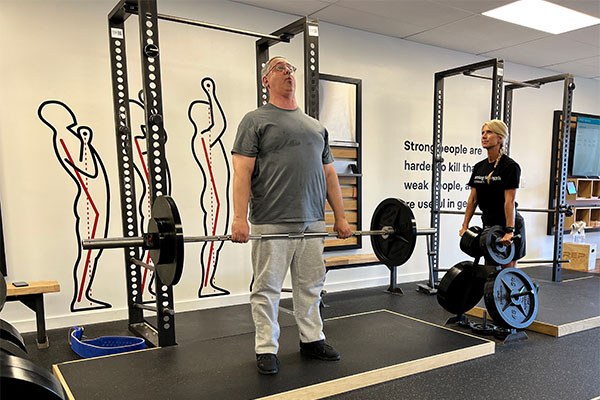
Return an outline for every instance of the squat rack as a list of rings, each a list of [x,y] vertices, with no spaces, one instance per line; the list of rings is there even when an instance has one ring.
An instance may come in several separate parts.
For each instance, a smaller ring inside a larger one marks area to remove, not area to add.
[[[429,269],[429,279],[427,283],[418,285],[418,290],[430,294],[437,293],[436,285],[438,281],[438,272],[447,270],[439,268],[440,214],[456,214],[461,212],[440,209],[441,199],[441,178],[443,159],[442,155],[443,121],[444,80],[449,77],[461,74],[467,76],[492,80],[491,106],[490,117],[497,120],[500,116],[500,105],[502,101],[502,93],[504,64],[503,60],[492,59],[440,72],[435,73],[432,168],[432,189],[431,226],[434,232],[429,239],[428,253]],[[519,209],[528,212],[547,212],[555,215],[556,225],[554,236],[553,281],[561,281],[562,248],[564,229],[564,213],[566,201],[566,185],[570,124],[562,124],[560,156],[560,160],[552,160],[552,170],[556,171],[553,177],[555,188],[550,187],[551,191],[558,187],[558,196],[553,210]],[[545,84],[558,81],[564,81],[563,100],[563,121],[570,121],[573,91],[575,87],[573,76],[569,74],[562,74],[520,82],[505,80],[512,83],[504,88],[504,111],[503,118],[509,129],[509,134],[511,128],[513,93],[515,89],[528,87],[538,88]],[[492,67],[492,77],[478,75],[473,72]],[[506,153],[510,150],[508,143]]]
[[[305,66],[310,72],[310,82],[306,83],[310,111],[318,113],[318,23],[304,18],[270,35],[157,13],[157,0],[120,0],[108,15],[114,118],[119,177],[123,237],[139,237],[135,189],[129,101],[127,65],[125,42],[125,21],[133,14],[138,15],[145,119],[148,151],[147,156],[151,204],[157,197],[165,194],[168,170],[165,149],[166,136],[163,117],[158,19],[219,30],[259,38],[256,52],[258,77],[260,77],[261,61],[268,61],[268,47],[276,43],[287,42],[296,34],[304,30],[311,33],[305,36]],[[137,261],[140,257],[140,247],[129,247],[124,249],[124,262],[126,267],[128,322],[130,331],[146,340],[150,345],[162,347],[176,345],[174,300],[172,286],[163,284],[155,273],[156,306],[144,305],[140,288],[141,264]],[[152,324],[144,318],[143,310],[156,311],[156,323]],[[258,93],[261,100],[262,86],[259,78]],[[312,98],[316,92],[316,108]],[[151,270],[152,265],[141,265]]]
[[[557,194],[554,204],[548,207],[554,206],[554,211],[549,213],[548,222],[552,221],[552,214],[554,214],[554,239],[552,281],[561,282],[564,229],[564,212],[561,211],[566,203],[566,185],[567,179],[569,150],[573,92],[575,88],[574,77],[570,74],[561,74],[529,80],[521,83],[514,83],[505,87],[504,111],[504,120],[508,127],[510,135],[513,104],[513,92],[517,89],[529,87],[538,88],[548,83],[563,81],[562,120],[570,123],[562,123],[558,144],[557,157],[551,160],[551,171],[549,192]],[[510,140],[507,147],[507,154],[510,149]]]
[[[427,284],[418,284],[417,290],[430,294],[436,293],[436,285],[438,281],[439,263],[440,213],[443,157],[442,157],[444,85],[445,79],[453,76],[472,73],[483,69],[492,68],[492,84],[491,107],[490,113],[491,119],[498,119],[500,115],[504,65],[502,60],[492,59],[439,72],[434,75],[434,104],[432,167],[431,214],[430,226],[435,231],[428,239],[428,255],[429,279]]]

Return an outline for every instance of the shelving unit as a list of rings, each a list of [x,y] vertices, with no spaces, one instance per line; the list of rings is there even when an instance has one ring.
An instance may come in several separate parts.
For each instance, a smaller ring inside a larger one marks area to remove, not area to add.
[[[586,224],[586,231],[600,231],[600,179],[588,178],[569,178],[568,181],[573,183],[576,189],[575,193],[567,194],[567,203],[573,207],[573,215],[565,218],[565,231],[570,231],[572,224],[576,221],[584,221]]]
[[[361,198],[362,171],[361,160],[362,122],[362,81],[355,78],[319,73],[319,119],[327,129],[329,134],[329,144],[335,161],[334,166],[337,173],[341,188],[346,218],[353,231],[361,230],[362,213]],[[325,240],[325,251],[355,249],[362,248],[362,236],[345,239],[329,238]],[[325,212],[325,220],[328,232],[333,232],[334,216],[331,207],[327,202]]]
[[[335,161],[334,166],[338,174],[344,204],[345,214],[350,226],[353,231],[361,230],[361,182],[359,149],[357,144],[340,145],[332,144],[331,148]],[[362,244],[360,236],[346,239],[328,238],[325,242],[325,250],[334,250],[360,248]],[[330,204],[326,203],[325,220],[328,232],[333,232],[334,216]]]

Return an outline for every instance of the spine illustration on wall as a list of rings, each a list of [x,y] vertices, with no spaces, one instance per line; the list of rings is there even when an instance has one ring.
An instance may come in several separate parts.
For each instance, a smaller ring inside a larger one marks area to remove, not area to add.
[[[143,90],[138,91],[138,99],[129,99],[130,105],[130,110],[133,153],[133,161],[136,178],[135,181],[135,191],[137,198],[137,204],[139,219],[139,229],[141,234],[146,233],[147,228],[151,215],[151,202],[149,174],[147,160],[147,132],[145,122]],[[150,302],[154,300],[153,296],[156,295],[154,287],[154,273],[146,268],[144,268],[142,274],[142,288],[143,302]],[[143,250],[140,259],[144,262],[151,265],[153,264],[151,259],[149,250]],[[170,195],[171,191],[169,168],[167,164],[167,181],[165,185],[165,193]]]
[[[191,103],[188,110],[188,116],[193,128],[191,144],[192,153],[202,175],[202,184],[199,199],[202,216],[204,235],[226,235],[228,230],[230,215],[230,201],[229,190],[231,173],[228,155],[223,142],[223,138],[227,125],[225,113],[216,96],[216,86],[214,80],[208,76],[201,80],[201,86],[206,95],[206,100],[196,100]],[[219,256],[225,242],[221,241],[203,242],[200,254],[200,261],[202,272],[202,279],[198,292],[198,297],[204,297],[226,295],[230,293],[227,289],[222,288],[217,285],[217,275]]]
[[[78,125],[74,112],[65,104],[56,100],[49,100],[42,103],[38,109],[38,116],[43,123],[49,127],[52,132],[52,143],[57,160],[75,184],[77,189],[73,204],[74,224],[77,247],[77,255],[73,268],[74,291],[70,307],[72,312],[113,307],[109,303],[93,298],[93,286],[98,264],[102,254],[102,250],[83,250],[81,246],[82,239],[106,238],[108,233],[109,221],[110,190],[108,176],[103,161],[93,145],[93,131],[89,126]]]

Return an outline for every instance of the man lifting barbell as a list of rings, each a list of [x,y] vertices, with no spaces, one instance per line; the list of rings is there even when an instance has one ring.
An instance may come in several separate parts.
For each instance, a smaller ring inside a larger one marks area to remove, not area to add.
[[[481,132],[481,144],[487,151],[487,158],[475,164],[468,184],[471,188],[461,229],[458,231],[461,238],[469,227],[469,223],[478,205],[482,212],[482,221],[485,228],[497,225],[504,227],[504,234],[499,242],[507,246],[514,240],[515,255],[504,267],[514,267],[517,260],[523,257],[526,251],[524,218],[516,211],[516,194],[520,179],[521,171],[519,164],[505,154],[503,154],[504,144],[508,137],[508,127],[503,121],[495,119],[483,124]]]
[[[304,232],[317,232],[325,230],[324,213],[326,197],[333,210],[335,219],[334,229],[340,238],[350,237],[352,232],[345,217],[342,197],[328,142],[328,132],[318,121],[308,116],[298,108],[295,97],[295,68],[284,57],[273,57],[264,66],[261,72],[262,82],[269,95],[269,103],[247,114],[240,123],[232,151],[234,170],[233,186],[234,216],[232,227],[232,241],[244,243],[249,240],[248,207],[250,202],[250,219],[253,233]],[[253,286],[250,299],[255,329],[255,351],[260,374],[277,374],[279,365],[277,355],[279,344],[278,308],[284,279],[289,268],[292,282],[294,315],[299,330],[301,354],[327,361],[340,360],[340,354],[325,341],[319,304],[325,278],[323,255],[324,240],[291,240],[286,242],[256,241],[252,242]]]

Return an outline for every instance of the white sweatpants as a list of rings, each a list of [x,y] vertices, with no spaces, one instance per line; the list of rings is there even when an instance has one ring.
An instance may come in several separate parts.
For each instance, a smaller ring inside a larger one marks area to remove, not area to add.
[[[300,342],[311,342],[325,339],[319,306],[320,302],[320,295],[325,279],[325,269],[323,258],[324,238],[318,238],[280,240],[276,239],[252,240],[252,259],[254,278],[253,286],[250,298],[252,313],[256,331],[255,336],[255,354],[269,353],[278,354],[280,327],[278,321],[278,311],[282,286],[289,268],[292,284],[294,316],[299,330]],[[325,221],[306,223],[293,223],[252,225],[252,234],[300,232],[325,232]]]

